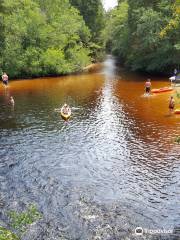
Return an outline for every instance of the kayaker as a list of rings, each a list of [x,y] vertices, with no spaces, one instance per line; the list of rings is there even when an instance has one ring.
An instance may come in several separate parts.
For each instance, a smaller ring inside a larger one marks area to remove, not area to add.
[[[8,75],[4,72],[2,76],[2,78],[3,84],[7,86],[8,84]]]
[[[177,69],[174,69],[174,76],[176,76],[178,72]]]
[[[150,94],[151,88],[151,79],[147,79],[146,83],[145,84],[145,90],[146,94]]]
[[[174,96],[171,96],[169,102],[169,109],[171,113],[174,109],[175,107],[175,101],[173,97]]]
[[[15,102],[13,97],[11,95],[10,99],[10,103],[13,107],[15,104]]]
[[[63,112],[64,114],[68,114],[70,110],[70,107],[65,103],[63,107]]]

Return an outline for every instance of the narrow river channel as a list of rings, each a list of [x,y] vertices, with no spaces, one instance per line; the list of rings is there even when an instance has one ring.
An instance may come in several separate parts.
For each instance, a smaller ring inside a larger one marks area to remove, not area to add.
[[[12,210],[22,210],[34,202],[43,215],[43,219],[36,224],[32,225],[23,239],[30,240],[76,239],[85,240],[97,239],[110,240],[139,239],[134,233],[136,227],[155,230],[172,230],[174,234],[165,233],[162,239],[178,239],[178,228],[180,224],[180,145],[174,143],[174,139],[180,135],[180,115],[168,115],[168,102],[170,95],[176,93],[166,93],[147,97],[143,97],[145,76],[129,73],[121,69],[117,69],[112,58],[108,58],[104,63],[103,69],[96,73],[88,73],[55,78],[47,78],[28,80],[19,80],[11,81],[8,88],[0,87],[0,225],[8,224],[7,211]],[[64,122],[57,110],[66,101],[72,108],[72,119],[68,122]],[[169,84],[167,78],[152,77],[152,84],[154,88],[166,86]],[[144,239],[160,239],[160,234],[144,233]],[[15,108],[11,107],[8,103],[10,95],[15,98]],[[180,101],[176,104],[180,106]]]

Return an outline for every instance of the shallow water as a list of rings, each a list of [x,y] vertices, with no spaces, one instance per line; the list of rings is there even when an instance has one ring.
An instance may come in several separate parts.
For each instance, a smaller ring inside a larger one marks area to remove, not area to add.
[[[168,113],[168,100],[175,92],[161,94],[148,97],[143,96],[145,77],[130,73],[116,68],[113,59],[108,57],[101,72],[56,78],[49,78],[15,81],[11,81],[8,88],[0,87],[0,173],[1,225],[8,223],[6,212],[11,209],[21,210],[31,203],[35,203],[43,214],[43,219],[35,225],[31,226],[24,239],[125,239],[135,239],[134,230],[138,226],[147,229],[161,229],[172,230],[180,225],[180,188],[179,184],[180,176],[180,146],[174,143],[174,138],[180,134],[180,116]],[[72,108],[72,119],[68,122],[64,122],[57,110],[66,101]],[[153,77],[152,82],[154,88],[166,86],[170,83],[166,79]],[[11,107],[8,103],[10,95],[14,96],[15,102],[15,108]],[[179,235],[176,230],[176,235],[164,234],[162,239],[170,237],[177,240]],[[146,234],[144,238],[151,239],[155,236]],[[176,106],[180,105],[180,100],[176,100]]]

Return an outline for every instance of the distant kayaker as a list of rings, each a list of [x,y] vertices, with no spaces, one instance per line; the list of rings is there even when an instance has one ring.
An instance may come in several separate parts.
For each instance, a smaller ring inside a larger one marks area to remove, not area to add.
[[[10,103],[13,107],[15,104],[15,102],[13,97],[11,95],[10,99]]]
[[[174,76],[176,76],[178,72],[177,69],[174,69]]]
[[[64,114],[68,114],[70,110],[70,107],[65,103],[63,107],[63,112]]]
[[[150,94],[151,88],[151,79],[147,79],[146,83],[145,84],[145,90],[146,94]]]
[[[2,76],[2,78],[3,84],[7,86],[8,84],[8,75],[4,72]]]
[[[175,105],[175,101],[173,97],[174,96],[171,96],[169,102],[169,108],[170,112],[174,111]]]

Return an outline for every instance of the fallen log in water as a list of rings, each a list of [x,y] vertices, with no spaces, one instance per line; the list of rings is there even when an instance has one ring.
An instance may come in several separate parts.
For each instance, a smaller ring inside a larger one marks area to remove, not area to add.
[[[94,72],[98,71],[102,69],[102,63],[93,63],[95,64],[91,64],[83,68],[83,71],[86,72]]]

